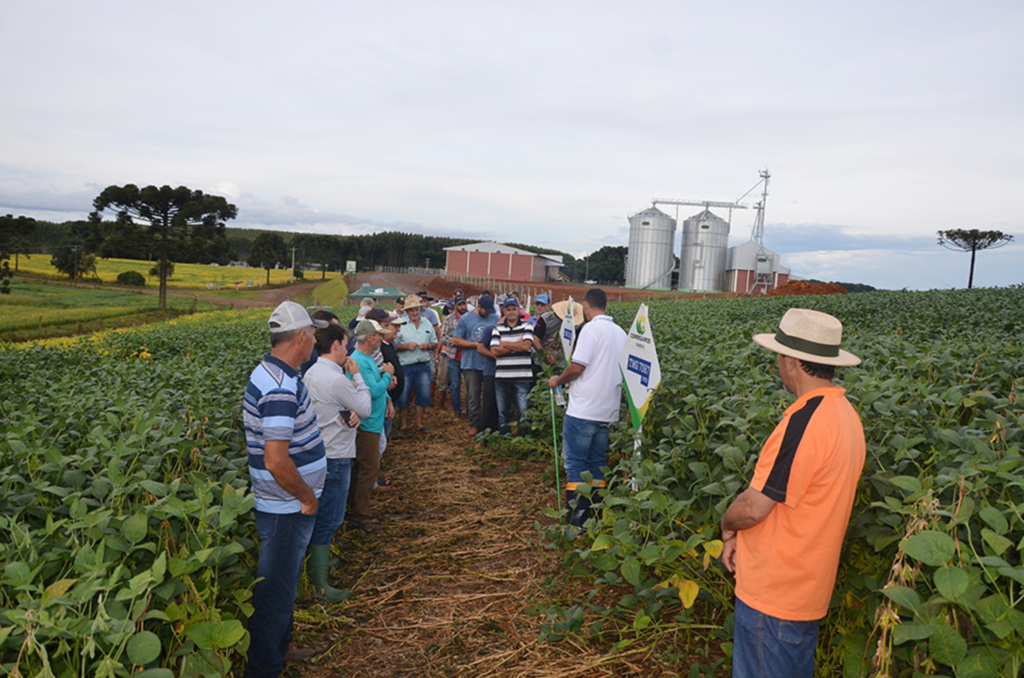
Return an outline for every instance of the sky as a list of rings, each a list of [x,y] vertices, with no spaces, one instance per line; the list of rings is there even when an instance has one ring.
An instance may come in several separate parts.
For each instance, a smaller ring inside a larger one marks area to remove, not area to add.
[[[734,201],[758,182],[759,169],[772,172],[765,213],[765,242],[797,276],[910,289],[965,287],[970,256],[938,247],[936,231],[957,228],[997,229],[1016,237],[1007,247],[978,254],[976,287],[1024,283],[1024,218],[1020,207],[1024,165],[1024,3],[923,1],[835,3],[805,2],[465,2],[146,2],[46,0],[32,3],[0,2],[0,211],[58,221],[83,218],[100,191],[108,185],[182,185],[225,196],[240,209],[232,226],[353,235],[387,230],[524,243],[580,254],[628,242],[628,217],[658,199]],[[748,241],[755,213],[750,209],[734,211],[730,244]]]

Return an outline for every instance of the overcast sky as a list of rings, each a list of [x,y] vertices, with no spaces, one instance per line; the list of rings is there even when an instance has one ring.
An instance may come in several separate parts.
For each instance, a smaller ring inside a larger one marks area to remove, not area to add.
[[[1016,235],[1016,243],[979,256],[976,286],[1024,283],[1024,3],[923,1],[834,3],[806,2],[300,2],[26,2],[0,1],[0,211],[61,221],[84,216],[102,187],[126,183],[183,185],[225,195],[240,208],[234,225],[341,234],[396,230],[536,244],[573,253],[628,243],[627,216],[658,198],[734,200],[758,181],[758,169],[771,170],[765,241],[797,275],[912,289],[965,287],[970,255],[944,251],[934,242],[937,229],[998,229]],[[734,212],[731,242],[749,240],[753,211]]]

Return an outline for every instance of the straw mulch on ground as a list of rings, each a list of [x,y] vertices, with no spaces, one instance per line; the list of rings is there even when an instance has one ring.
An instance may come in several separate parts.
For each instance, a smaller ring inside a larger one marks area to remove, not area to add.
[[[343,560],[332,576],[334,586],[352,590],[352,599],[336,606],[304,595],[297,606],[295,644],[319,648],[323,652],[313,660],[286,666],[285,676],[362,678],[372,676],[414,677],[450,676],[555,678],[642,675],[670,675],[645,658],[650,648],[632,647],[615,654],[567,640],[557,643],[539,643],[538,630],[544,618],[530,608],[560,594],[544,581],[561,574],[560,550],[545,550],[534,521],[551,524],[543,510],[557,504],[553,484],[542,480],[547,463],[506,460],[486,449],[475,450],[465,419],[455,420],[449,411],[430,410],[426,419],[430,434],[394,442],[385,454],[385,470],[395,490],[377,496],[383,531],[374,537],[343,527],[335,537],[334,550]]]

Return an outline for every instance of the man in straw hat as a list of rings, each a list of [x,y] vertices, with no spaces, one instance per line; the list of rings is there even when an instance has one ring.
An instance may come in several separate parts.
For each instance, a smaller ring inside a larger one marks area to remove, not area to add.
[[[309,356],[314,344],[314,328],[327,328],[327,321],[313,319],[304,307],[292,301],[285,301],[274,310],[268,321],[271,349],[251,374],[243,399],[243,416],[252,492],[255,498],[255,521],[260,542],[257,575],[260,580],[255,586],[252,603],[254,610],[247,625],[251,638],[245,676],[280,676],[284,662],[313,656],[310,649],[288,649],[291,636],[295,598],[304,556],[312,534],[327,470],[325,448],[309,393],[297,370]]]
[[[812,310],[791,309],[786,312],[776,334],[757,334],[754,342],[775,352],[783,386],[797,397],[761,450],[750,486],[733,501],[721,519],[724,565],[737,576],[733,676],[812,676],[819,620],[826,616],[833,589],[842,545],[865,458],[865,442],[861,420],[840,386],[834,386],[835,367],[858,365],[861,359],[841,349],[842,323],[831,315]]]

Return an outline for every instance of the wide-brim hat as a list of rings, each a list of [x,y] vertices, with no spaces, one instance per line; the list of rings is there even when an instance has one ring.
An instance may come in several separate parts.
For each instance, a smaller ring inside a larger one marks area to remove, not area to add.
[[[412,294],[405,297],[404,305],[410,307],[414,306],[418,307],[421,303],[421,297],[415,294]]]
[[[755,343],[774,352],[808,362],[836,366],[854,366],[861,363],[861,358],[840,348],[842,336],[842,323],[831,315],[814,310],[793,308],[787,311],[780,322],[777,334],[757,334],[752,338]]]
[[[575,327],[581,325],[584,319],[583,308],[581,303],[573,301],[573,323]],[[553,304],[551,309],[560,319],[564,319],[568,305],[568,300],[563,300]]]

